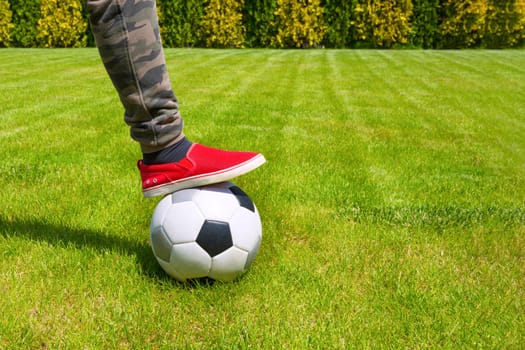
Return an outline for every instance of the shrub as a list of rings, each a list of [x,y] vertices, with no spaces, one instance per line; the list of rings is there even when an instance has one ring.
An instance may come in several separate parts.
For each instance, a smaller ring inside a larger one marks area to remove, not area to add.
[[[437,9],[439,5],[439,0],[413,0],[413,6],[412,29],[410,35],[410,43],[415,46],[427,49],[434,47],[434,39],[437,31],[438,21]]]
[[[15,47],[34,47],[38,46],[38,41],[37,37],[38,33],[37,24],[40,17],[40,0],[33,0],[29,1],[25,0],[9,0],[11,5],[12,17],[12,22],[14,26],[11,31],[11,45]]]
[[[243,0],[210,0],[204,11],[204,17],[201,24],[204,37],[208,47],[243,47],[245,39],[245,29],[243,25],[242,11],[243,7]]]
[[[467,0],[463,1],[451,0],[442,0],[439,11],[441,20],[438,27],[437,34],[438,34],[437,43],[437,48],[464,48],[478,46],[483,37],[485,26],[485,19],[488,7],[487,0]]]
[[[82,6],[79,0],[42,0],[41,5],[41,17],[38,23],[38,28],[39,32],[37,37],[41,39],[44,47],[86,47],[86,32],[87,24],[82,13]]]
[[[164,46],[169,47],[191,47],[200,45],[202,42],[200,35],[200,25],[203,17],[204,9],[203,0],[158,0],[157,5],[161,14],[159,18],[159,23]]]
[[[504,48],[516,46],[521,43],[525,33],[525,0],[489,0],[488,5],[485,23],[485,29],[483,39],[483,46],[490,48]]]
[[[410,19],[412,15],[413,7],[411,0],[388,0],[384,1],[376,0],[359,0],[354,11],[355,17],[353,22],[356,39],[359,41],[364,41],[370,43],[373,47],[380,48],[389,48],[397,44],[403,44],[408,43],[409,36],[411,28],[410,23]]]
[[[277,33],[273,24],[275,20],[275,11],[277,4],[277,0],[251,0],[246,2],[244,10],[245,15],[244,16],[246,31],[246,43],[248,47],[268,47],[272,45],[272,38],[274,38]]]
[[[525,38],[525,0],[518,0],[516,6],[516,10],[520,15],[520,22],[519,26],[521,27],[521,34],[519,38],[519,41],[516,46],[521,46],[524,44]]]
[[[86,46],[89,47],[94,47],[96,46],[94,37],[89,24],[89,14],[87,8],[87,3],[85,0],[81,0],[82,8],[82,15],[84,20],[86,24],[85,36],[86,40]]]
[[[12,13],[9,4],[7,0],[0,0],[0,47],[4,47],[9,45],[10,39],[10,31],[13,27],[12,20]]]
[[[320,0],[277,0],[276,23],[278,30],[275,38],[276,42],[279,47],[289,47],[304,48],[315,47],[321,44],[326,30],[323,15],[323,8],[321,7]]]
[[[324,7],[325,19],[327,27],[326,30],[326,34],[323,43],[328,47],[342,48],[351,46],[352,13],[353,13],[357,0],[325,0]]]

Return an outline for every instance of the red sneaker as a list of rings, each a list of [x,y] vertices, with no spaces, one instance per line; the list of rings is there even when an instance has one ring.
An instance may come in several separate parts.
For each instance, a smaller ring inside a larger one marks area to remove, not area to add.
[[[142,189],[144,197],[151,197],[165,195],[182,189],[207,185],[227,181],[233,178],[247,173],[255,169],[265,163],[265,159],[262,154],[250,152],[240,152],[226,151],[203,146],[199,144],[193,144],[188,151],[186,157],[178,162],[148,165],[144,164],[142,160],[138,160],[138,166],[142,180]]]

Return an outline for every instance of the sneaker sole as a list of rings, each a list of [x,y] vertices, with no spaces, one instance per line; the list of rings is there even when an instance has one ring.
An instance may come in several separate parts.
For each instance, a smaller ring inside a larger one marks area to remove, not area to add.
[[[259,154],[253,158],[243,163],[220,171],[198,175],[175,181],[146,189],[142,190],[144,197],[148,198],[165,195],[184,189],[204,186],[227,181],[239,176],[243,175],[257,168],[265,163],[266,161],[263,155]]]

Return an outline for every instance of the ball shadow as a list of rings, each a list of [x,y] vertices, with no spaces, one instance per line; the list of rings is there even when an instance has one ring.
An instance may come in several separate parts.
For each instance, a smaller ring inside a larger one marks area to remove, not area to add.
[[[165,273],[157,262],[148,243],[130,238],[116,237],[111,235],[111,233],[98,230],[68,227],[66,224],[62,225],[46,223],[33,219],[10,219],[0,216],[0,235],[6,238],[10,236],[15,236],[34,241],[42,241],[55,246],[70,246],[80,249],[88,247],[100,252],[112,251],[134,256],[140,266],[141,272],[146,276],[157,282],[163,284],[168,283],[180,286],[185,285],[173,279]]]

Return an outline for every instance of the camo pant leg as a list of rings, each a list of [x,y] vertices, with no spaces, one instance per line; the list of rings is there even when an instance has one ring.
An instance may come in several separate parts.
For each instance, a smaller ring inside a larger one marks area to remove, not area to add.
[[[172,89],[166,66],[160,38],[158,22],[154,0],[87,0],[87,7],[90,14],[90,23],[101,58],[125,109],[124,120],[130,127],[131,137],[140,143],[143,154],[155,152],[173,144],[183,138],[182,129],[182,119],[179,112],[177,99]]]

